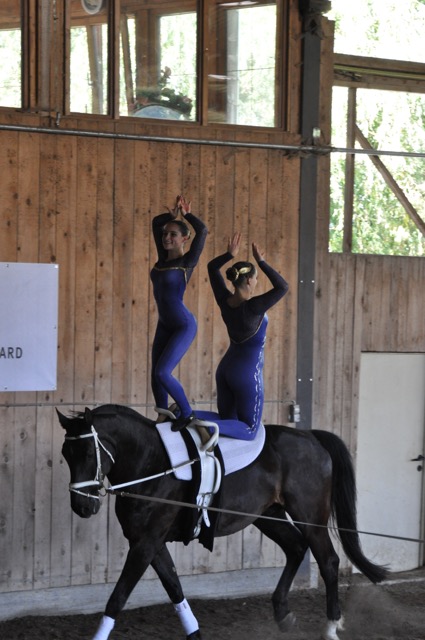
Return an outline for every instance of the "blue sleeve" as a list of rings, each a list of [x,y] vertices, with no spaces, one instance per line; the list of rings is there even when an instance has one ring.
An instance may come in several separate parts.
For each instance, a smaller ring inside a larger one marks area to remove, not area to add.
[[[285,279],[269,265],[264,260],[260,261],[258,267],[265,273],[274,288],[261,295],[257,296],[248,301],[249,308],[252,312],[258,314],[263,314],[283,297],[287,293],[289,286]]]
[[[232,253],[227,252],[211,260],[208,264],[208,272],[211,285],[216,300],[219,305],[222,300],[229,295],[229,291],[226,285],[223,277],[220,271],[221,267],[228,262],[233,259]]]
[[[208,232],[206,225],[198,218],[194,214],[188,213],[183,218],[188,221],[195,231],[195,235],[191,242],[190,247],[184,258],[185,265],[189,268],[194,268],[198,262],[204,246]]]

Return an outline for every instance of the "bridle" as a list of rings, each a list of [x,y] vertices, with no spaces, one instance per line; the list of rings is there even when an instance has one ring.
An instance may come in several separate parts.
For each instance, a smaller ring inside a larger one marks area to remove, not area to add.
[[[65,436],[65,440],[72,441],[88,438],[94,438],[95,449],[96,453],[96,460],[97,466],[94,480],[70,483],[69,486],[69,491],[83,496],[95,499],[100,500],[99,491],[104,485],[103,480],[105,476],[102,470],[100,447],[107,454],[113,463],[116,463],[111,453],[102,443],[94,426],[91,426],[91,432],[75,436]],[[98,490],[98,494],[85,493],[79,490],[86,487],[96,487]]]
[[[101,441],[95,428],[91,425],[91,432],[75,436],[66,435],[64,440],[73,441],[81,439],[93,437],[95,446],[97,467],[95,477],[93,480],[79,482],[69,483],[69,492],[93,499],[100,500],[101,495],[99,493],[102,488],[105,492],[102,497],[108,493],[113,493],[118,489],[133,485],[142,483],[175,473],[177,469],[192,465],[200,461],[199,457],[181,463],[157,474],[108,487],[105,487],[104,482],[105,474],[102,472],[100,447],[109,457],[114,465],[115,461],[110,452]],[[79,490],[87,487],[96,487],[98,490],[97,495]]]

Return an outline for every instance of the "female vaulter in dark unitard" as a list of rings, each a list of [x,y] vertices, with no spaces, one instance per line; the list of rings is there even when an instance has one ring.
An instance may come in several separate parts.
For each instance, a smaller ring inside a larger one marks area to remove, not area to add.
[[[173,210],[155,217],[151,223],[158,254],[158,259],[151,272],[155,300],[158,308],[158,322],[152,348],[152,388],[159,415],[168,405],[168,396],[172,397],[179,409],[179,415],[173,426],[174,430],[181,429],[193,419],[192,411],[181,384],[176,378],[172,376],[172,372],[189,348],[196,335],[197,327],[196,319],[184,304],[183,299],[187,284],[198,261],[206,240],[207,229],[203,222],[190,212],[190,203],[182,196],[178,196]],[[190,236],[190,231],[185,221],[176,219],[179,211],[196,232],[188,251],[184,254],[184,247]]]
[[[240,247],[240,234],[235,234],[228,244],[228,251],[212,260],[208,265],[208,270],[212,289],[228,331],[230,346],[219,364],[216,374],[218,416],[215,412],[200,411],[195,413],[200,419],[215,421],[219,426],[220,434],[246,440],[253,440],[261,423],[264,398],[263,379],[264,350],[268,320],[266,311],[280,300],[288,290],[288,285],[284,278],[265,262],[264,257],[256,244],[252,244],[253,254],[259,267],[269,279],[274,288],[263,294],[253,297],[257,281],[257,271],[253,263],[247,262],[238,262],[226,270],[226,276],[236,288],[233,295],[228,289],[220,272],[221,267],[235,257]]]

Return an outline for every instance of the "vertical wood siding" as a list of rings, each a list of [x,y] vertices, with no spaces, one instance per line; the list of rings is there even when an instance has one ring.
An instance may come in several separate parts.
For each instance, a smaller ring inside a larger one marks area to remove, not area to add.
[[[355,454],[356,439],[360,352],[382,352],[425,353],[425,297],[425,260],[421,258],[328,254],[321,261],[317,287],[317,323],[315,363],[315,389],[314,418],[316,427],[336,431],[351,447],[352,453]]]

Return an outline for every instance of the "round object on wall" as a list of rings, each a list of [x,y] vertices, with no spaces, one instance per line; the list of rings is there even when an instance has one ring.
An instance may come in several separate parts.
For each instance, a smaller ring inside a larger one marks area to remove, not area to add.
[[[104,2],[104,0],[81,0],[81,2],[82,6],[86,13],[93,15],[98,13],[102,9]]]

